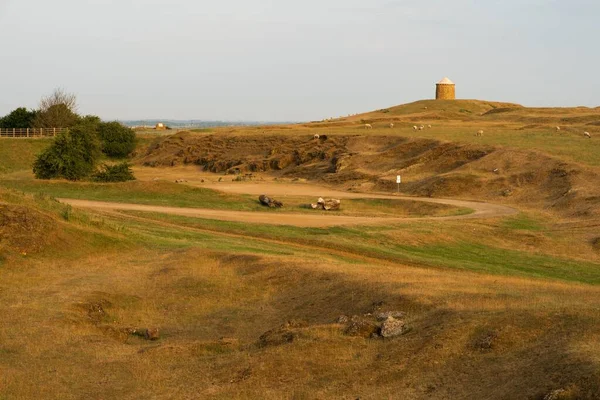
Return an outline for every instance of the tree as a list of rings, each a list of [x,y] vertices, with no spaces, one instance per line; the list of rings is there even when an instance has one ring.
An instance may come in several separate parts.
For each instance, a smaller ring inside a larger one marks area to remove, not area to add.
[[[39,128],[51,128],[55,127],[62,128],[68,128],[77,124],[79,120],[77,112],[77,103],[75,94],[66,93],[63,89],[56,89],[51,95],[43,97],[40,101],[39,107],[39,111],[34,121],[34,127]]]
[[[94,171],[98,159],[100,155],[100,145],[97,138],[96,126],[91,124],[80,124],[58,135],[53,144],[40,154],[34,163],[33,170],[36,178],[41,179],[64,178],[71,180],[79,180],[88,176]]]
[[[125,157],[135,149],[136,143],[136,136],[134,131],[118,122],[99,123],[98,132],[99,138],[102,144],[102,151],[110,157]]]
[[[91,124],[100,125],[101,121],[101,118],[95,115],[87,115],[79,118],[79,123],[87,124]]]
[[[37,112],[33,110],[29,111],[24,107],[19,107],[4,117],[0,119],[0,128],[10,129],[13,128],[28,128],[33,127],[33,122],[36,116]]]

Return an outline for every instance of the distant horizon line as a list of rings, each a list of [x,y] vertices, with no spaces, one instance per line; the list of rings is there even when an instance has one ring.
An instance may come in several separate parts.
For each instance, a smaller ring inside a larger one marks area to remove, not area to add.
[[[258,120],[250,119],[208,119],[186,118],[118,118],[115,120],[124,121],[171,121],[208,122],[301,122],[303,121],[283,120],[264,120],[256,119]]]

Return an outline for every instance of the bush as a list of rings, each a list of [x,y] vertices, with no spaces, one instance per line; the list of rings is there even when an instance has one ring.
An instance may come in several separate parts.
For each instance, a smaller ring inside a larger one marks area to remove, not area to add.
[[[102,150],[108,157],[125,157],[135,149],[136,143],[136,137],[133,130],[117,122],[99,123],[99,130],[98,134],[102,144]]]
[[[33,122],[36,117],[37,111],[33,110],[29,111],[23,107],[21,107],[14,110],[9,114],[2,118],[0,118],[0,128],[4,128],[8,129],[15,128],[29,128],[33,126]]]
[[[78,180],[87,177],[94,171],[96,163],[100,154],[100,148],[93,125],[84,124],[78,125],[65,132],[60,134],[55,138],[54,143],[38,156],[33,166],[33,171],[36,178],[41,179],[64,178],[71,180]]]
[[[133,180],[135,180],[135,178],[129,164],[125,162],[119,164],[113,165],[103,165],[101,170],[94,174],[93,180],[99,182],[123,182]]]

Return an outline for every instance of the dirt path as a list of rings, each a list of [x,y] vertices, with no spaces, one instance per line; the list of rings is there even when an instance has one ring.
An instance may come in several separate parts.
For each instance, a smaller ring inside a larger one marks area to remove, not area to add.
[[[343,199],[385,199],[406,200],[448,205],[456,207],[474,209],[473,213],[466,215],[442,217],[401,218],[397,220],[442,219],[457,219],[491,217],[516,214],[517,210],[508,206],[474,201],[451,199],[407,196],[364,193],[348,192],[340,191],[316,185],[300,183],[254,182],[243,182],[239,183],[211,183],[201,186],[228,193],[257,195],[266,194],[274,197],[287,195],[304,196],[321,197],[331,197]],[[379,218],[388,222],[390,218]],[[348,217],[352,219],[361,217]]]
[[[450,205],[456,207],[469,208],[474,210],[472,214],[441,217],[400,218],[386,217],[362,217],[334,215],[285,213],[277,211],[252,212],[244,211],[175,207],[70,199],[58,199],[62,202],[76,207],[103,210],[119,210],[152,212],[218,220],[251,223],[278,225],[288,225],[302,227],[328,227],[333,226],[395,224],[408,221],[429,220],[449,220],[496,217],[516,214],[516,210],[506,206],[480,202],[450,199],[440,199],[343,192],[308,184],[295,184],[267,182],[268,183],[210,184],[201,186],[225,192],[256,195],[264,193],[275,196],[280,195],[308,195],[316,197],[363,198],[400,199]]]

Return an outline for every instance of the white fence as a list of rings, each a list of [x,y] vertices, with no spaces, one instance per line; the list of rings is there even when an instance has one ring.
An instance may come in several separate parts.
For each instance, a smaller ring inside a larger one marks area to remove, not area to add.
[[[69,128],[10,128],[6,129],[4,128],[0,128],[0,138],[27,138],[54,137],[58,134],[66,131]]]

